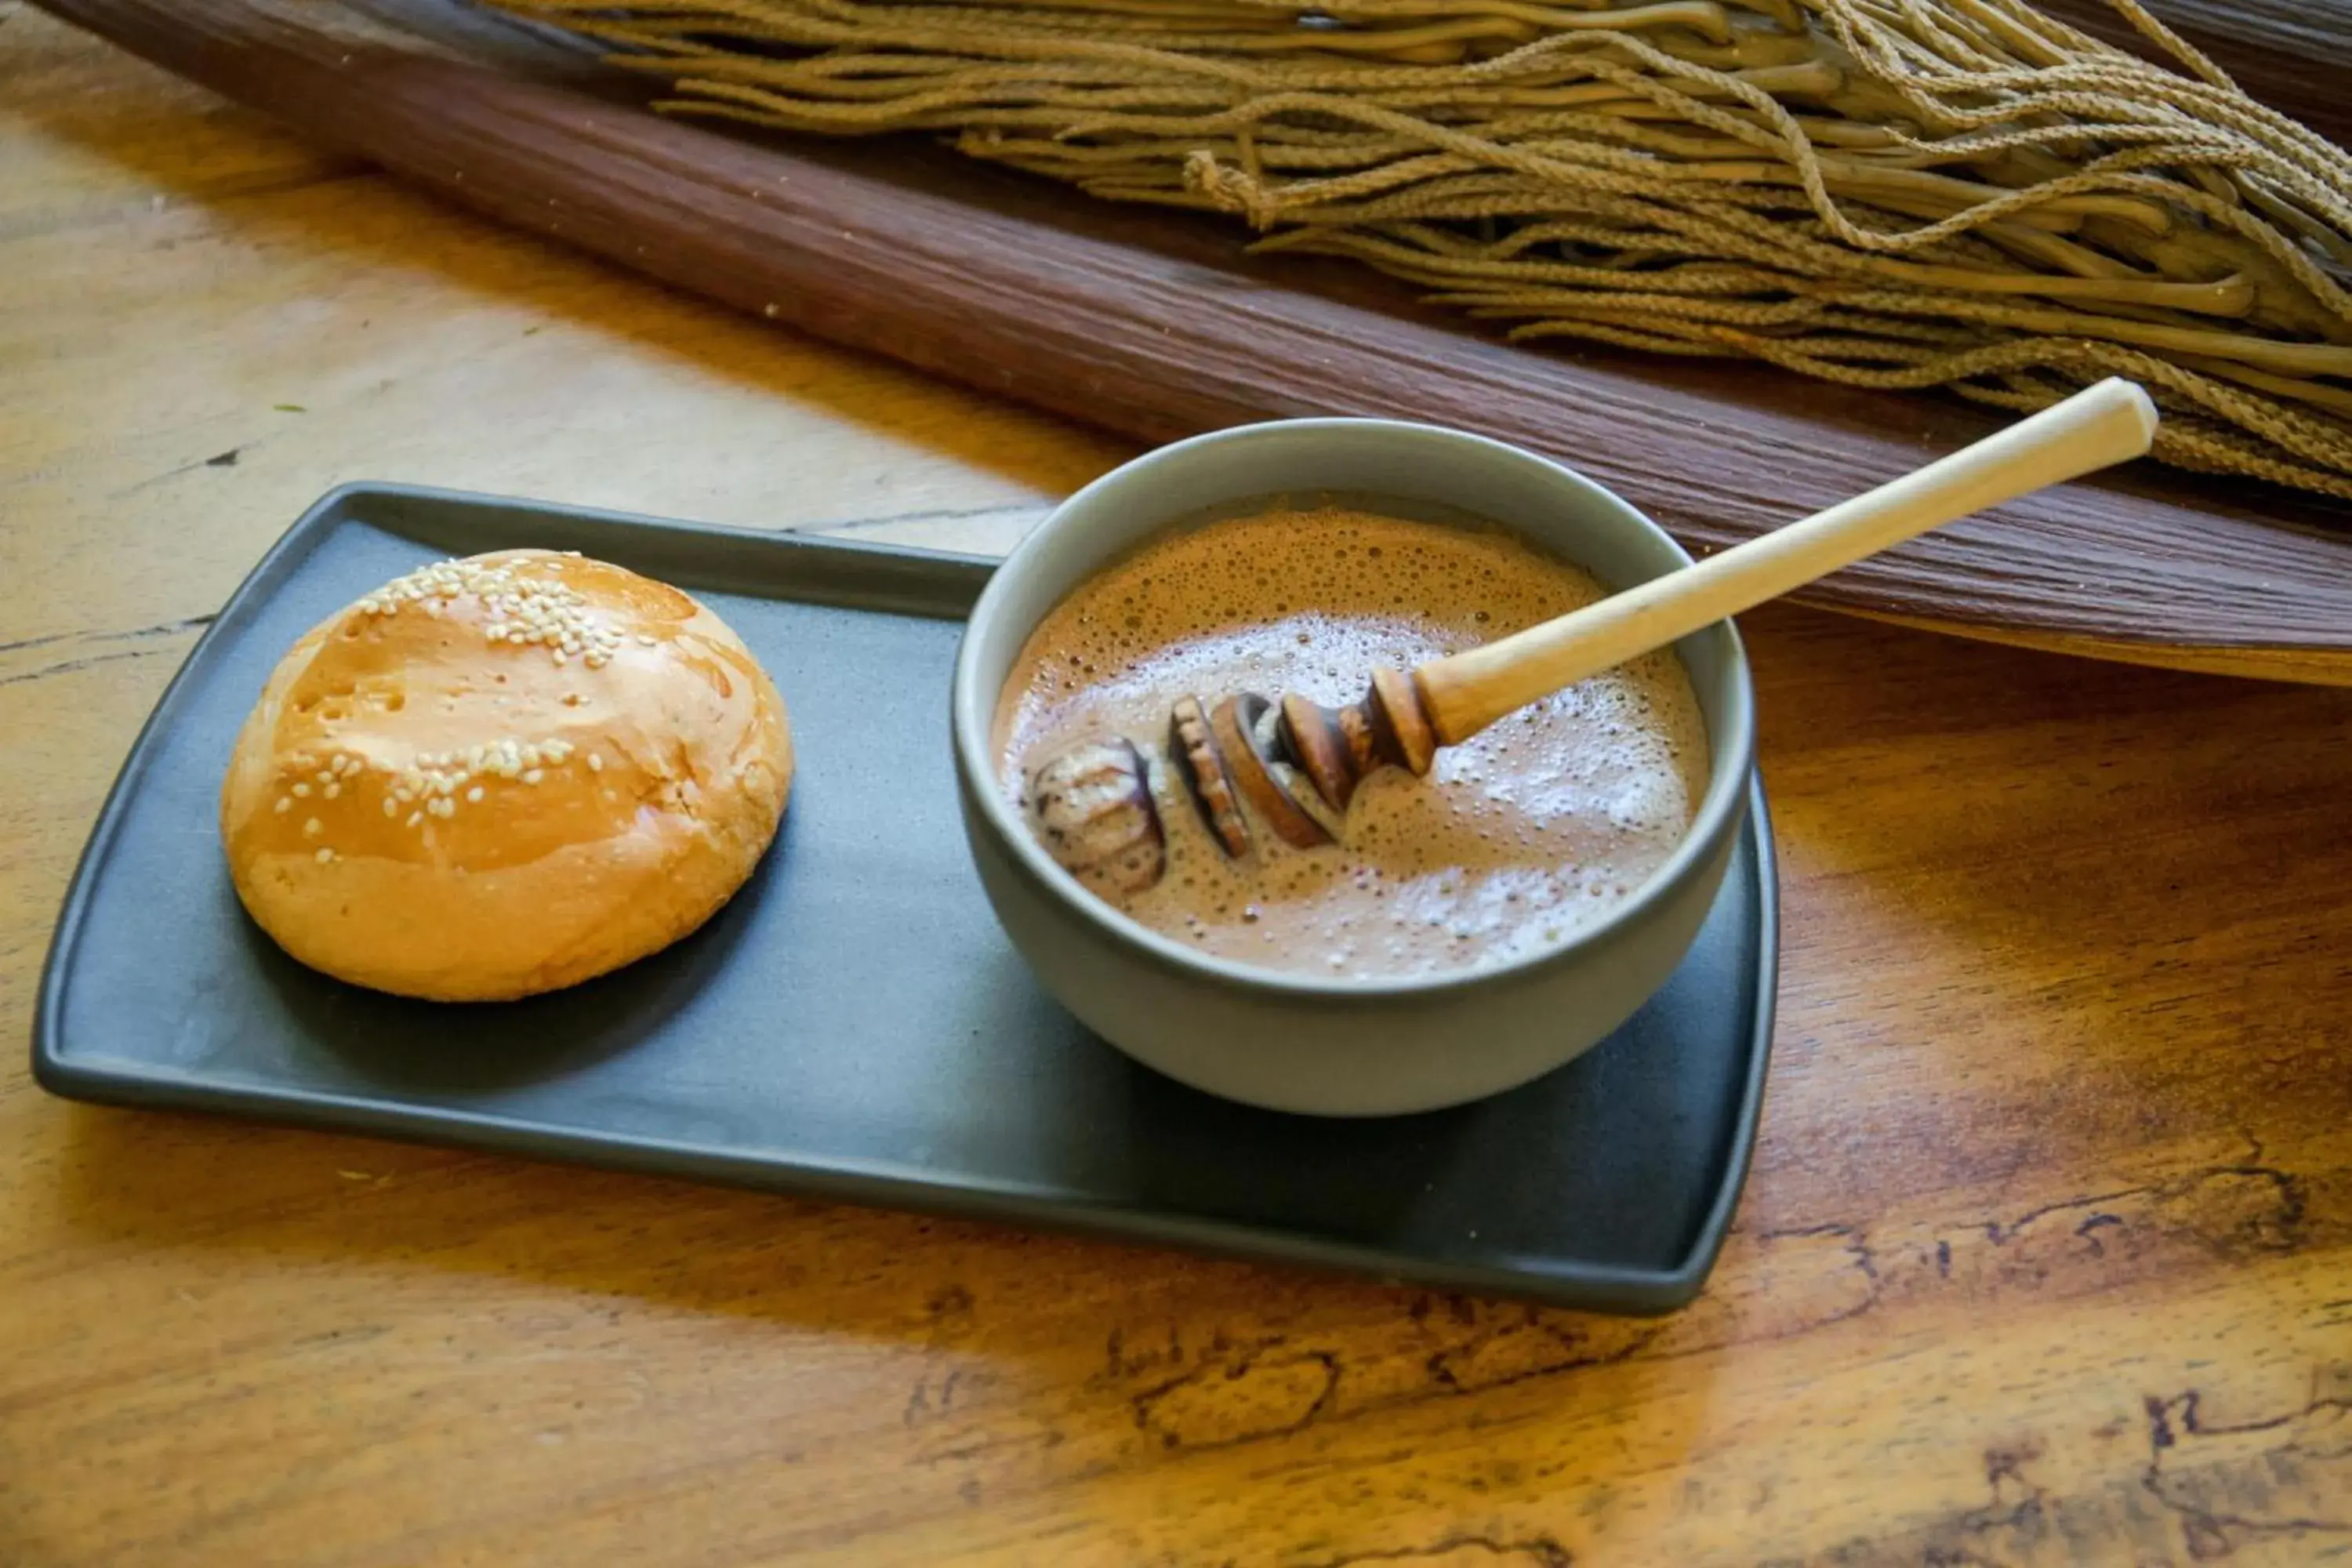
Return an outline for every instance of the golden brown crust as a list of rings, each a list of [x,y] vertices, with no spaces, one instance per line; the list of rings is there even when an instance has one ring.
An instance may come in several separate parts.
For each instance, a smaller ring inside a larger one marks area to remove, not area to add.
[[[426,568],[331,616],[301,638],[278,665],[238,738],[221,796],[221,830],[237,894],[257,922],[299,961],[348,982],[439,1000],[506,1000],[576,984],[661,949],[700,926],[742,884],[774,836],[789,793],[793,760],[785,710],[770,679],[731,629],[684,593],[605,563],[545,552],[514,550]]]

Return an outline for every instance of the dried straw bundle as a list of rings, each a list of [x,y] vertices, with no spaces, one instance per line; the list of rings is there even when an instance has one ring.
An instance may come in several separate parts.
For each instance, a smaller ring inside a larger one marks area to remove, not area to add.
[[[954,132],[963,151],[1066,179],[1102,197],[1236,211],[1267,232],[1261,247],[1354,256],[1528,339],[1566,334],[1669,353],[1750,356],[1851,385],[1948,388],[2005,408],[2039,408],[2109,373],[2140,378],[2168,408],[2159,458],[2352,498],[2352,155],[2246,95],[2132,0],[2112,3],[2188,74],[2137,59],[2013,0],[495,0],[616,45],[625,62],[672,78],[681,96],[663,107],[820,132]]]

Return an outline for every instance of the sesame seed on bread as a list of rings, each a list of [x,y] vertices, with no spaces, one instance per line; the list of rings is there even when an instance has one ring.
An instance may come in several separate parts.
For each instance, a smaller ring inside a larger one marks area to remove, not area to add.
[[[746,880],[778,829],[793,775],[788,715],[771,680],[732,629],[683,592],[606,563],[542,551],[509,551],[430,565],[384,586],[313,627],[281,659],[239,734],[221,795],[221,832],[236,892],[252,917],[298,961],[374,990],[439,1000],[507,1000],[573,984],[660,950],[702,925]]]

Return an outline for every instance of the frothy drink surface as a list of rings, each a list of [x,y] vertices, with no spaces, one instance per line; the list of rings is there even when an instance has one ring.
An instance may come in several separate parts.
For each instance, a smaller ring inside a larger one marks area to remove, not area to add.
[[[1407,975],[1504,962],[1570,939],[1635,893],[1686,833],[1706,784],[1709,760],[1697,701],[1680,663],[1664,651],[1580,683],[1440,752],[1426,779],[1387,768],[1363,781],[1337,847],[1296,850],[1254,822],[1251,855],[1231,861],[1215,844],[1163,754],[1169,711],[1178,698],[1296,691],[1327,705],[1355,700],[1376,664],[1405,669],[1599,600],[1604,591],[1591,576],[1498,531],[1475,531],[1336,509],[1229,519],[1162,539],[1083,584],[1033,633],[1009,679],[995,720],[1003,785],[1017,805],[1035,768],[1083,743],[1126,735],[1144,746],[1168,842],[1167,872],[1154,888],[1114,899],[1134,919],[1204,952],[1258,966],[1324,974]]]

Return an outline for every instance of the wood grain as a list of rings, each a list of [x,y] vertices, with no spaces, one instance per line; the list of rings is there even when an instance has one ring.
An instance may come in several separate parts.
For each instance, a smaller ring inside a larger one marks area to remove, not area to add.
[[[1640,504],[1696,550],[1712,550],[1863,491],[1989,429],[1998,421],[1946,401],[1829,388],[1764,369],[1513,349],[1427,320],[1355,269],[1283,268],[1235,260],[1230,233],[1124,212],[961,166],[947,173],[892,148],[786,150],[659,120],[634,107],[447,59],[344,40],[318,27],[316,6],[289,17],[260,0],[42,0],[144,54],[460,203],[759,315],[1148,442],[1265,417],[1325,413],[1381,415],[1466,426],[1561,456]],[[2030,497],[1874,559],[1807,590],[1809,602],[2107,656],[2276,677],[2352,681],[2352,537],[2345,507],[2242,482],[2206,483],[2143,465],[2123,476]]]
[[[1782,608],[1748,619],[1787,892],[1782,1026],[1757,1166],[1730,1247],[1701,1301],[1665,1321],[1616,1321],[987,1228],[399,1145],[60,1105],[0,1059],[0,1561],[12,1568],[765,1563],[1537,1568],[1600,1564],[2314,1564],[2352,1546],[2352,909],[2343,803],[2352,795],[2352,694],[2090,666]],[[28,11],[0,3],[0,1025],[26,1038],[35,974],[75,855],[137,727],[207,616],[305,502],[339,478],[413,479],[762,525],[1001,548],[1046,503],[1125,453],[1101,438],[726,314],[454,216]]]

